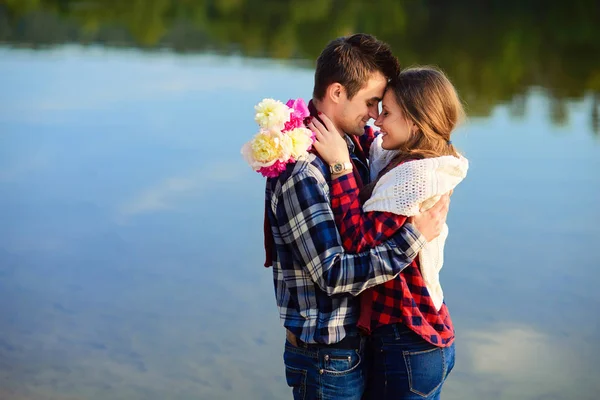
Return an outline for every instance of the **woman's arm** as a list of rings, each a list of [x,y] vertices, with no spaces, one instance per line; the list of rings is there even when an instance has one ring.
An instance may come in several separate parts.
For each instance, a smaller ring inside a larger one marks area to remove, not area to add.
[[[406,224],[405,229],[412,230],[415,235],[419,235],[412,225],[406,223],[407,217],[386,212],[363,212],[359,198],[359,191],[352,173],[332,178],[331,187],[331,203],[336,223],[341,235],[344,247],[347,251],[356,252],[361,252],[378,245],[384,242],[400,230]]]
[[[425,242],[423,235],[411,224],[406,223],[406,217],[386,212],[373,211],[367,213],[363,212],[359,199],[359,191],[353,174],[346,171],[341,174],[332,176],[331,187],[331,201],[336,223],[341,235],[344,247],[348,251],[361,252],[383,242],[401,230],[406,234],[416,237]],[[307,126],[315,133],[317,141],[313,144],[325,162],[329,163],[349,161],[347,144],[333,124],[325,115],[320,115],[326,126],[314,120]]]

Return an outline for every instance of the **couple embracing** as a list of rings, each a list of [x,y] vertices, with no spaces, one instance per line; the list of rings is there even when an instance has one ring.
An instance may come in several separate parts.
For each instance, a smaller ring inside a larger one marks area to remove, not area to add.
[[[452,190],[466,175],[468,163],[452,145],[451,134],[463,115],[461,103],[453,86],[440,70],[428,66],[401,70],[388,45],[365,33],[334,39],[322,52],[317,61],[313,94],[305,124],[317,137],[308,156],[286,165],[278,175],[266,179],[265,230],[266,265],[272,266],[277,304],[286,333],[284,356],[286,379],[295,399],[438,399],[444,382],[455,364],[454,330],[439,281],[439,271],[442,266],[444,245],[448,232],[445,222]],[[372,118],[377,129],[366,125]]]

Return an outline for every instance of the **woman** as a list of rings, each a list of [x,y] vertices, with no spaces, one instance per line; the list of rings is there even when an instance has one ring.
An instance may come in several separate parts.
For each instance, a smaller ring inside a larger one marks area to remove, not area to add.
[[[364,187],[359,193],[352,175],[345,171],[332,175],[332,205],[344,244],[348,251],[359,252],[378,244],[387,238],[382,236],[373,218],[376,212],[392,212],[397,215],[398,228],[409,221],[407,217],[433,205],[440,195],[452,190],[466,175],[469,162],[456,151],[450,140],[451,133],[463,116],[463,108],[453,86],[441,71],[428,67],[406,69],[389,85],[383,100],[382,111],[375,123],[380,129],[377,136],[372,129],[366,129],[366,135],[361,138],[365,147],[370,148],[372,183]],[[446,229],[439,238],[426,244],[415,261],[393,280],[364,292],[361,296],[361,314],[359,326],[370,333],[371,367],[366,397],[376,399],[439,399],[442,386],[454,364],[454,331],[438,278],[443,261],[443,247],[447,233]],[[327,128],[314,119],[309,126],[316,134],[315,148],[326,162],[333,164],[350,160],[346,142],[326,116],[321,116]]]

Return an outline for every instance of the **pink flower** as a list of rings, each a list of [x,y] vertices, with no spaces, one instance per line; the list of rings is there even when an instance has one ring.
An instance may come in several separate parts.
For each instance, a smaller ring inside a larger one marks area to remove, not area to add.
[[[283,162],[278,160],[275,163],[268,167],[263,167],[257,170],[257,172],[261,173],[264,177],[271,178],[273,178],[279,176],[286,168],[287,162]]]
[[[300,120],[293,117],[291,117],[290,121],[286,122],[284,126],[284,128],[282,132],[288,132],[294,129],[299,128],[303,126],[303,120]]]
[[[284,132],[297,128],[304,127],[304,119],[310,115],[309,111],[307,106],[302,98],[296,99],[290,99],[285,105],[293,110],[290,116],[290,121],[286,122],[284,128]]]
[[[303,119],[309,116],[310,114],[307,106],[302,98],[299,98],[295,100],[291,99],[285,104],[289,107],[293,109],[292,116],[296,118]]]

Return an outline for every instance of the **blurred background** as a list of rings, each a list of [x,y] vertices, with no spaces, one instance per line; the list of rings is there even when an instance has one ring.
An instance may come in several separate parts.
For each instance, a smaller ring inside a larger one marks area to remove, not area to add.
[[[0,399],[290,399],[282,359],[284,336],[275,305],[271,271],[262,267],[263,179],[244,163],[238,150],[256,131],[252,107],[264,97],[311,99],[314,62],[324,45],[337,36],[366,31],[389,43],[403,65],[435,64],[447,72],[465,102],[469,118],[452,139],[471,161],[468,177],[455,191],[449,216],[450,231],[442,280],[457,332],[457,364],[444,389],[444,399],[597,399],[600,388],[596,369],[600,330],[600,257],[597,251],[600,235],[600,7],[596,0],[560,2],[531,1],[337,0],[150,0],[144,1],[0,0]]]

